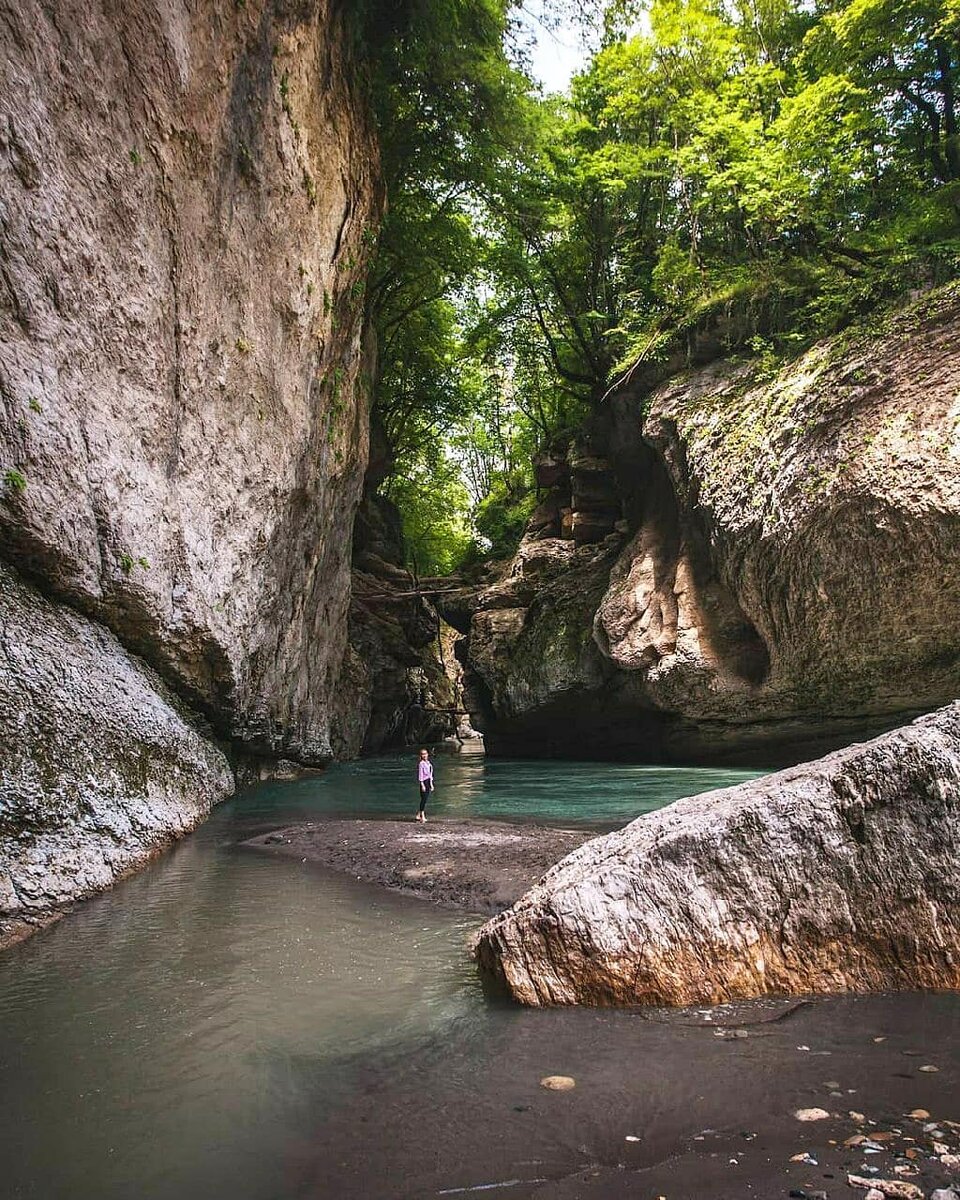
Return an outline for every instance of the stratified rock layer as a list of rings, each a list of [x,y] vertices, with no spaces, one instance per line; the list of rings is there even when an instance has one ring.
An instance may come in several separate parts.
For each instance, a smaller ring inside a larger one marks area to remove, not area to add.
[[[669,1004],[718,1003],[768,994],[960,987],[960,704],[954,704],[894,732],[815,761],[737,787],[685,799],[576,850],[554,868],[510,910],[487,923],[477,937],[479,963],[524,1004]]]
[[[0,784],[0,945],[44,922],[68,903],[103,888],[197,825],[212,805],[233,792],[233,775],[223,754],[192,726],[188,715],[151,668],[126,653],[112,633],[65,607],[47,601],[0,563],[0,742],[4,775]]]
[[[645,393],[616,396],[595,416],[563,461],[556,455],[540,464],[542,485],[550,488],[516,557],[499,581],[447,616],[468,636],[465,658],[477,722],[492,753],[635,757],[681,761],[739,761],[782,766],[882,731],[960,696],[960,289],[952,285],[883,320],[823,343],[775,373],[727,360],[687,373]],[[623,517],[609,507],[613,483]]]

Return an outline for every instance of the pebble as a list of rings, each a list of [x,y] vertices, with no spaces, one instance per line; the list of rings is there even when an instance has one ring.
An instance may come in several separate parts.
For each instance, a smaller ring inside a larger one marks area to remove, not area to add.
[[[926,1109],[918,1108],[911,1111],[908,1115],[910,1118],[918,1120],[925,1120],[930,1117],[930,1113]]]
[[[830,1115],[826,1110],[818,1107],[798,1109],[794,1114],[795,1118],[800,1121],[806,1122],[829,1119]]]
[[[573,1089],[575,1086],[575,1078],[561,1075],[552,1075],[540,1079],[540,1086],[549,1090],[564,1091]]]
[[[819,1165],[817,1160],[811,1156],[808,1152],[801,1152],[791,1157],[790,1161],[802,1163],[806,1165],[810,1165],[815,1166]]]
[[[840,1082],[834,1081],[827,1081],[823,1083],[824,1087],[830,1090],[838,1090],[841,1086]]]
[[[884,1194],[876,1189],[871,1187],[866,1194],[865,1200],[885,1200]]]
[[[636,1143],[640,1142],[640,1137],[633,1135],[625,1135],[625,1142]]]
[[[930,1200],[960,1200],[960,1193],[958,1193],[952,1188],[941,1188],[932,1192]]]
[[[918,1070],[923,1073],[939,1073],[939,1068],[934,1065],[928,1064],[919,1067]]]
[[[867,1179],[854,1175],[848,1175],[847,1179],[850,1186],[864,1188],[868,1190],[868,1196],[872,1193],[879,1193],[881,1197],[897,1200],[923,1200],[923,1193],[920,1188],[913,1184],[900,1180]]]

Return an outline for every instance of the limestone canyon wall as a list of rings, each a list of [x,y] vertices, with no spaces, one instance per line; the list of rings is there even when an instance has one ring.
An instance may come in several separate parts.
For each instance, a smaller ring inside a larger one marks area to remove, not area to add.
[[[7,634],[0,659],[5,704],[0,839],[0,919],[21,920],[107,879],[229,791],[213,736],[251,752],[320,764],[331,757],[331,723],[346,640],[352,525],[366,467],[371,349],[363,340],[363,279],[380,212],[376,143],[356,88],[340,7],[329,0],[198,1],[0,0],[0,553]],[[83,848],[71,884],[62,869],[49,894],[19,876],[43,836],[47,855]],[[104,815],[111,797],[146,816],[129,856]],[[130,682],[128,702],[98,701],[97,679]],[[35,777],[24,775],[23,730],[45,748]],[[80,784],[98,799],[99,821],[82,823],[76,798]],[[34,658],[15,652],[10,629],[43,647]],[[67,628],[58,671],[48,631]],[[170,774],[177,740],[192,766]],[[89,674],[80,705],[75,666],[81,660]],[[116,788],[117,760],[125,745],[130,759]]]
[[[462,648],[474,714],[493,753],[605,755],[777,765],[830,749],[952,700],[960,691],[960,291],[955,285],[919,298],[904,310],[826,342],[778,370],[727,359],[611,400],[570,447],[554,447],[537,464],[544,498],[515,559],[492,585],[449,602],[448,617],[467,638]]]

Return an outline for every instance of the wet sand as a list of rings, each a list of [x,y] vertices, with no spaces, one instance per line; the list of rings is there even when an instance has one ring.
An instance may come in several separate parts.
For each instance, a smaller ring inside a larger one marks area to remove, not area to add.
[[[492,1000],[498,1019],[479,1036],[473,1025],[456,1021],[431,1042],[343,1060],[338,1071],[351,1103],[318,1096],[316,1128],[289,1157],[281,1190],[283,1196],[371,1200],[421,1200],[425,1197],[503,1196],[508,1200],[745,1200],[830,1200],[867,1195],[851,1178],[907,1189],[886,1194],[929,1198],[935,1189],[960,1184],[960,994],[909,994],[773,1000],[711,1008],[660,1010],[525,1009]],[[440,820],[421,827],[412,822],[331,820],[298,825],[249,839],[243,845],[323,865],[375,884],[484,914],[511,902],[556,860],[594,833],[497,822]],[[571,1076],[576,1085],[568,1091],[547,1091],[539,1081],[549,1075]],[[800,1120],[796,1113],[820,1109],[816,1120]]]
[[[960,1172],[942,1158],[960,1147],[960,1069],[960,997],[953,995],[898,995],[816,1000],[799,1006],[775,1002],[671,1013],[576,1009],[521,1011],[483,1046],[458,1047],[452,1061],[448,1045],[357,1067],[352,1081],[359,1099],[345,1112],[331,1108],[291,1169],[292,1195],[367,1200],[483,1195],[550,1200],[713,1200],[864,1197],[867,1190],[850,1186],[848,1175],[913,1185],[924,1197],[960,1178]],[[547,1091],[538,1081],[551,1073],[574,1077],[573,1091]],[[818,1107],[830,1115],[817,1121],[798,1121],[795,1112]],[[930,1112],[932,1121],[907,1115],[916,1109]]]
[[[488,916],[509,907],[551,867],[568,853],[597,834],[593,832],[486,820],[443,819],[420,824],[412,820],[330,820],[293,825],[248,839],[243,846],[315,862],[360,880]]]

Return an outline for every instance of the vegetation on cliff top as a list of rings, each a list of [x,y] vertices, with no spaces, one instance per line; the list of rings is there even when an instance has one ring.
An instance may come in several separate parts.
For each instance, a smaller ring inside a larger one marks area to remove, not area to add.
[[[596,51],[567,96],[542,96],[525,73],[511,0],[407,0],[401,6],[368,0],[364,16],[373,98],[381,129],[389,207],[368,295],[381,346],[376,403],[396,457],[386,488],[401,503],[412,551],[426,570],[451,569],[478,535],[500,552],[515,540],[530,501],[529,455],[538,443],[575,424],[617,387],[709,329],[721,348],[771,357],[794,353],[892,296],[951,278],[958,268],[960,11],[955,0],[686,0],[610,0],[595,18]]]

